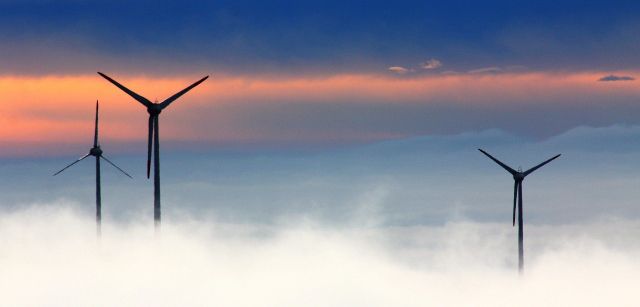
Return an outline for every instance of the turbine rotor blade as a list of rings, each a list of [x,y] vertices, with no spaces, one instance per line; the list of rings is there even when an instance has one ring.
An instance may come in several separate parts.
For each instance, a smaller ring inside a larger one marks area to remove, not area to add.
[[[481,149],[477,149],[492,160],[510,173],[513,174],[517,173],[517,171],[516,171],[502,162],[492,156],[483,150]]]
[[[150,178],[151,158],[152,158],[152,142],[154,131],[154,121],[156,116],[152,115],[149,116],[148,127],[148,141],[147,172],[147,178]]]
[[[68,165],[54,174],[52,175],[55,176],[72,166],[77,163],[81,161],[91,155],[89,154],[86,155],[78,159],[72,163]]]
[[[132,91],[116,81],[104,74],[100,72],[97,73],[116,86],[142,104],[146,107],[152,106],[152,102],[150,101],[146,98]]]
[[[206,76],[179,92],[168,98],[161,103],[160,104],[161,108],[163,109],[165,108],[174,101],[192,89],[207,79],[210,76]]]
[[[98,116],[99,108],[98,99],[96,102],[96,109],[95,122],[95,126],[94,143],[94,147],[97,147],[98,145]]]
[[[515,226],[516,209],[516,205],[518,194],[518,192],[517,194],[519,182],[515,181],[514,186],[514,192],[513,209],[513,217],[512,222],[513,220],[513,226]]]
[[[528,170],[523,173],[524,176],[526,176],[543,166],[548,163],[557,158],[561,156],[561,154],[559,154],[551,158]]]
[[[132,176],[131,176],[122,169],[116,165],[108,159],[103,155],[100,157],[117,169],[125,175],[130,178],[133,179]]]

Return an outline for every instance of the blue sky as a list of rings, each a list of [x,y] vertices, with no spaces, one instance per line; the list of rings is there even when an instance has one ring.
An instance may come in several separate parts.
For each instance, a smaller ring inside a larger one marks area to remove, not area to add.
[[[127,69],[135,73],[200,71],[204,67],[232,73],[321,73],[382,71],[393,65],[412,65],[430,58],[440,59],[452,70],[467,70],[495,66],[521,65],[538,70],[611,70],[636,68],[639,63],[635,56],[640,48],[637,42],[637,12],[640,5],[634,1],[446,1],[348,1],[301,2],[297,1],[228,1],[184,3],[177,1],[108,1],[3,1],[0,5],[0,16],[4,72],[38,74],[65,71],[78,73],[95,70],[97,63],[112,69]],[[64,61],[64,54],[81,52],[86,55],[73,61]],[[24,55],[39,57],[37,62],[25,61]]]

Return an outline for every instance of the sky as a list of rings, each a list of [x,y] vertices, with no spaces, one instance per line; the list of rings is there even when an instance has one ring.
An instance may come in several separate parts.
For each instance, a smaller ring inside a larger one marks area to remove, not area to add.
[[[100,70],[153,101],[160,101],[207,74],[212,77],[163,113],[163,139],[167,142],[189,142],[191,147],[321,147],[356,144],[427,135],[450,135],[496,128],[534,139],[545,139],[580,126],[604,127],[619,124],[638,124],[636,100],[638,61],[636,2],[562,1],[493,1],[486,3],[453,0],[446,3],[399,1],[390,6],[386,1],[324,1],[320,3],[292,1],[239,1],[197,2],[187,5],[170,1],[139,2],[119,1],[1,1],[0,36],[0,124],[13,128],[0,131],[1,156],[23,156],[43,148],[54,154],[72,154],[67,145],[86,142],[81,132],[90,128],[94,100],[103,101],[103,137],[124,148],[145,138],[145,114],[138,104],[96,74]]]
[[[633,306],[638,273],[640,214],[638,203],[640,139],[640,49],[637,1],[215,1],[94,1],[0,0],[0,289],[11,306],[70,305],[63,298],[73,296],[78,305],[94,304],[97,298],[107,306],[138,306],[153,298],[156,306],[431,306],[513,306],[516,300],[523,306]],[[151,181],[146,178],[147,114],[145,108],[96,73],[103,72],[152,101],[161,101],[205,76],[211,76],[160,114],[163,226],[161,234],[153,234]],[[511,226],[513,178],[476,150],[480,147],[514,168],[529,168],[559,153],[563,156],[528,176],[523,185],[526,269],[524,277],[516,276],[517,229]],[[103,236],[97,243],[94,230],[95,190],[93,160],[87,159],[53,178],[52,174],[86,153],[92,145],[95,103],[100,100],[100,144],[106,156],[133,176],[131,180],[103,162],[102,170]]]

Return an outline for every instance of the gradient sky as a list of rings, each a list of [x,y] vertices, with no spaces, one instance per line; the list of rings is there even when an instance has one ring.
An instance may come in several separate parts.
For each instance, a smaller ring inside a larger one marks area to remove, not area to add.
[[[640,192],[640,16],[640,2],[575,0],[323,1],[180,1],[0,0],[0,290],[3,306],[67,304],[71,296],[78,305],[155,306],[318,306],[514,306],[637,306],[637,286],[640,282]],[[153,101],[161,101],[204,76],[211,76],[160,114],[162,176],[162,232],[153,232],[153,181],[146,177],[147,112],[140,104],[99,76],[99,70]],[[481,147],[514,168],[527,169],[557,154],[563,155],[526,178],[522,186],[526,275],[516,278],[517,228],[512,224],[513,177],[479,152]],[[132,175],[130,179],[105,162],[101,167],[102,239],[96,245],[94,223],[96,190],[93,158],[86,159],[53,178],[54,173],[88,152],[92,142],[95,101],[100,100],[100,144],[105,156]]]
[[[213,76],[162,114],[162,137],[168,146],[215,147],[329,146],[339,144],[355,144],[426,135],[449,135],[495,129],[541,141],[580,126],[603,127],[619,124],[640,124],[639,85],[635,79],[640,71],[638,13],[640,6],[636,1],[484,1],[449,1],[445,2],[409,1],[324,1],[317,3],[293,1],[224,1],[185,4],[177,1],[0,1],[0,143],[0,156],[40,155],[47,153],[70,154],[89,141],[94,100],[102,100],[103,139],[120,152],[146,138],[146,115],[142,107],[96,74],[96,70],[104,72],[152,100],[162,100],[204,75]]]

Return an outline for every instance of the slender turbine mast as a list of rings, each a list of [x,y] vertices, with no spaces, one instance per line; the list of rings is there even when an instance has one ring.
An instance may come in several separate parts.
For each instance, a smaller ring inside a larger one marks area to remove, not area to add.
[[[159,145],[159,114],[174,101],[207,79],[210,76],[206,76],[160,103],[153,103],[146,98],[132,91],[108,76],[100,72],[97,73],[146,107],[149,114],[148,127],[148,139],[147,172],[147,177],[150,178],[150,173],[152,154],[153,149],[154,173],[154,219],[156,228],[160,226],[161,216],[160,189],[160,168]]]
[[[520,273],[523,273],[524,266],[523,243],[523,212],[522,205],[523,207],[522,192],[522,183],[525,177],[544,165],[561,156],[561,153],[537,165],[526,171],[515,170],[492,156],[488,153],[481,149],[477,149],[507,171],[513,176],[514,182],[514,192],[513,215],[513,226],[515,226],[516,207],[518,210],[518,232],[519,264],[518,268]]]
[[[101,175],[100,160],[103,159],[121,172],[128,177],[133,178],[118,166],[117,166],[104,156],[99,144],[98,137],[98,123],[99,115],[98,117],[99,105],[97,100],[96,103],[96,113],[95,120],[94,141],[93,146],[88,153],[62,169],[54,174],[53,177],[59,174],[68,168],[90,156],[94,156],[96,160],[96,213],[97,233],[99,237],[101,233]]]

